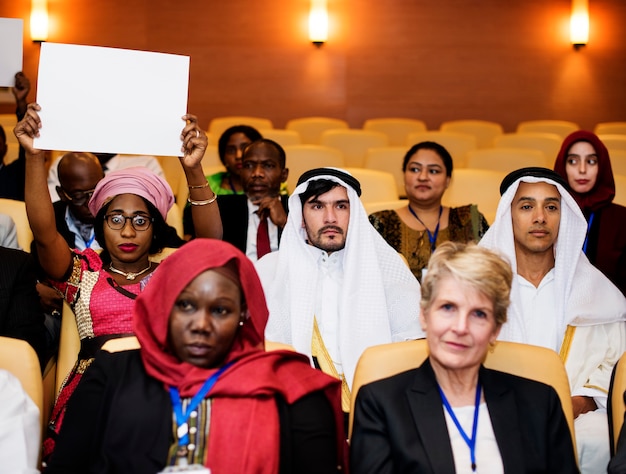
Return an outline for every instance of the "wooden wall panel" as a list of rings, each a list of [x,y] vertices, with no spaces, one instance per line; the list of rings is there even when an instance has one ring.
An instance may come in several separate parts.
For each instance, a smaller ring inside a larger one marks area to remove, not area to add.
[[[622,27],[626,20],[626,3],[621,0],[590,0],[592,21],[589,46],[577,52],[568,43],[569,0],[483,0],[479,1],[455,0],[328,0],[331,17],[328,43],[318,50],[307,41],[308,0],[230,0],[226,2],[190,0],[49,0],[51,23],[50,41],[160,51],[191,56],[189,111],[198,114],[204,126],[215,116],[238,114],[266,116],[281,128],[289,118],[312,115],[326,115],[347,119],[353,127],[360,127],[366,118],[381,116],[403,116],[423,119],[431,129],[448,119],[475,118],[499,121],[510,132],[521,119],[556,118],[577,121],[582,127],[591,128],[597,121],[626,120],[626,46],[622,40]],[[25,70],[35,83],[39,47],[25,38]],[[0,16],[28,18],[30,1],[1,3]],[[12,106],[0,103],[0,112],[11,112]]]

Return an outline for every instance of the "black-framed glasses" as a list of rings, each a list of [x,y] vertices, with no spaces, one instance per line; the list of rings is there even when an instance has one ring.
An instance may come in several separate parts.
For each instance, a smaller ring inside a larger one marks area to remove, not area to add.
[[[95,191],[95,188],[90,190],[84,191],[78,191],[71,194],[59,186],[59,188],[67,200],[78,206],[84,204],[90,200]]]
[[[104,216],[106,222],[110,229],[115,230],[120,230],[124,228],[127,220],[130,220],[132,226],[135,231],[145,231],[149,229],[154,219],[150,217],[142,215],[127,216],[117,213],[111,213]]]

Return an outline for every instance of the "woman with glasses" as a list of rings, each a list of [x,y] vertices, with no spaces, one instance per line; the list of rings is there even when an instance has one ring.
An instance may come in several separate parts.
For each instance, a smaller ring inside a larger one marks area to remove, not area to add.
[[[150,256],[162,250],[168,230],[165,217],[175,201],[172,192],[166,181],[144,168],[129,168],[109,173],[96,186],[88,203],[89,209],[95,217],[94,225],[95,237],[103,250],[100,254],[88,248],[83,251],[72,250],[56,229],[52,205],[47,187],[44,152],[35,148],[33,140],[39,133],[41,122],[38,112],[41,108],[36,104],[29,104],[25,118],[15,127],[15,134],[26,151],[26,184],[25,199],[28,216],[41,266],[48,276],[52,285],[59,291],[72,308],[76,317],[81,346],[78,361],[64,382],[56,400],[44,445],[44,462],[51,453],[64,416],[66,404],[96,352],[109,339],[132,334],[132,309],[134,300],[148,283],[157,264],[150,260]],[[195,115],[182,116],[186,123],[181,135],[183,157],[180,158],[190,190],[189,200],[196,229],[203,237],[222,238],[222,227],[215,197],[202,172],[201,161],[207,145],[207,137],[199,127]]]

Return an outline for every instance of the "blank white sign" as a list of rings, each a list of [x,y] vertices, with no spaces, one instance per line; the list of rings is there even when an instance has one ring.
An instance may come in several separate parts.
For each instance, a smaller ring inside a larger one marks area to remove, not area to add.
[[[23,66],[23,19],[0,18],[0,87],[11,87],[15,85],[15,74],[21,71]]]
[[[108,153],[177,156],[181,155],[180,134],[186,123],[180,118],[186,113],[189,75],[189,56],[100,47],[50,43],[43,43],[41,47],[37,91],[37,102],[41,107],[40,115],[42,122],[39,138],[35,139],[35,147],[40,149],[82,151]]]

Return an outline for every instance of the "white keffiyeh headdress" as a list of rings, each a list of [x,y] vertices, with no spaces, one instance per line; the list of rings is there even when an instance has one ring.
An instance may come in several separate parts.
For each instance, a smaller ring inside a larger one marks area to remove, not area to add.
[[[583,326],[626,320],[626,300],[620,291],[598,270],[589,261],[582,250],[587,228],[587,223],[578,205],[561,184],[549,178],[533,176],[522,176],[511,184],[501,197],[493,224],[480,241],[478,245],[501,252],[510,262],[514,273],[516,273],[516,260],[512,222],[511,205],[520,182],[532,183],[543,182],[555,185],[561,196],[560,224],[557,241],[554,248],[555,254],[554,281],[555,287],[558,328],[564,332],[566,325]],[[502,328],[499,339],[520,342],[526,342],[517,278],[514,278],[511,293],[511,304],[508,311],[508,320]]]
[[[423,337],[418,318],[419,314],[420,288],[418,282],[400,256],[379,234],[370,223],[355,189],[338,177],[321,173],[298,185],[289,199],[289,215],[280,243],[279,251],[268,254],[256,264],[266,292],[270,315],[266,330],[266,340],[292,344],[297,351],[311,356],[311,348],[318,268],[319,250],[307,244],[300,197],[312,179],[325,179],[334,181],[346,188],[350,204],[350,218],[343,258],[343,285],[339,303],[339,347],[345,378],[351,387],[357,361],[364,349],[373,345]]]

